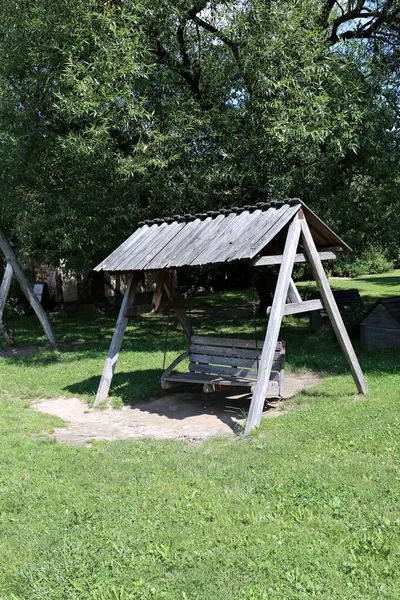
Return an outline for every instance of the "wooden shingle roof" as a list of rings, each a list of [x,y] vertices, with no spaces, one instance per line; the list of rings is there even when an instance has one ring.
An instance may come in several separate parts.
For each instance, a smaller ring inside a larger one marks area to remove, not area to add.
[[[316,245],[322,247],[338,246],[344,250],[351,249],[299,199],[289,199],[281,202],[260,203],[255,206],[248,206],[193,215],[177,216],[145,222],[122,244],[95,268],[96,271],[121,272],[175,268],[253,259],[280,233],[299,210],[303,209]]]

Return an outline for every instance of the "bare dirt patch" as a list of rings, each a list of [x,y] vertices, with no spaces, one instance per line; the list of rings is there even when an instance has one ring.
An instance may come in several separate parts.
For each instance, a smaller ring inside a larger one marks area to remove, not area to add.
[[[43,412],[58,416],[69,424],[65,427],[56,429],[52,436],[58,441],[73,444],[86,444],[91,440],[119,440],[133,438],[181,439],[194,443],[198,443],[207,438],[222,435],[234,435],[234,430],[243,426],[244,414],[249,408],[250,394],[238,394],[230,391],[211,394],[197,393],[175,393],[117,410],[109,408],[101,411],[88,408],[86,404],[77,398],[40,399],[33,403],[33,407]],[[301,390],[315,385],[321,381],[320,375],[313,373],[305,373],[285,376],[285,398],[289,398]],[[272,400],[266,406],[265,417],[274,417],[286,412],[284,401]]]

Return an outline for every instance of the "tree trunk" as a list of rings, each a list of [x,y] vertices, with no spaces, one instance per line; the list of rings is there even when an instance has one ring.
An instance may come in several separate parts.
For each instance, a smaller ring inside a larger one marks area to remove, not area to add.
[[[260,301],[259,311],[265,313],[268,306],[272,306],[273,299],[277,282],[277,275],[272,269],[267,266],[263,266],[259,267],[255,267],[253,271],[253,276],[254,284],[258,294]]]

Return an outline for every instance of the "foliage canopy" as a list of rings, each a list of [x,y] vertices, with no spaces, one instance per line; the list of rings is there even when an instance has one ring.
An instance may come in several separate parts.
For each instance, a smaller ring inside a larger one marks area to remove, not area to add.
[[[85,272],[127,236],[142,218],[253,202],[266,196],[300,196],[359,249],[378,244],[395,259],[398,252],[399,143],[398,58],[399,8],[397,1],[355,2],[300,0],[259,0],[208,2],[204,0],[179,2],[69,0],[52,2],[12,0],[0,10],[0,155],[3,168],[0,186],[2,224],[27,250],[52,263],[63,259],[70,268]]]

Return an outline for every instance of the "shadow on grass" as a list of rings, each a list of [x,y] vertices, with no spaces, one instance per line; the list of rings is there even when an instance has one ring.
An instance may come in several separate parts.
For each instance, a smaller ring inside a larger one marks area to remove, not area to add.
[[[110,395],[120,398],[124,404],[131,405],[139,401],[142,401],[149,397],[149,389],[153,387],[151,384],[154,380],[154,392],[150,391],[150,395],[156,395],[157,391],[161,394],[161,388],[160,381],[162,373],[161,369],[147,369],[138,371],[122,372],[118,372],[114,374],[110,391]],[[73,394],[95,397],[100,381],[101,374],[98,376],[93,376],[78,382],[65,386],[65,390]]]

